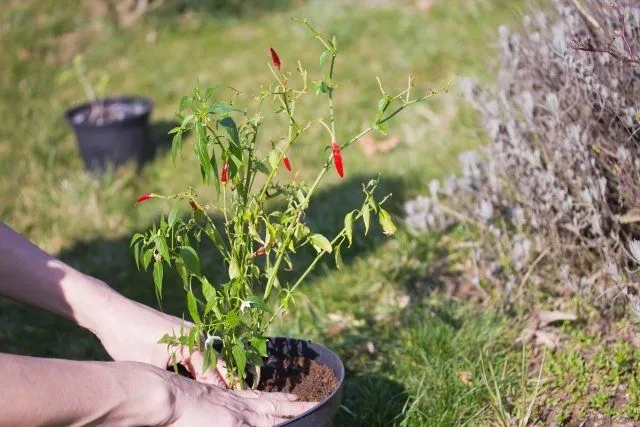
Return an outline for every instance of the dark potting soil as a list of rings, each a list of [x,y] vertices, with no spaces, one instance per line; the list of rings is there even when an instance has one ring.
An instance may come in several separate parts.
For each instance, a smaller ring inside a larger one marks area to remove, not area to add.
[[[261,379],[258,386],[258,390],[270,392],[279,392],[292,393],[298,396],[300,401],[318,402],[329,396],[338,385],[338,380],[331,368],[325,365],[321,365],[314,361],[303,357],[281,360],[274,365],[264,366],[261,370]]]
[[[261,379],[258,385],[258,390],[269,392],[283,392],[296,394],[300,401],[319,402],[329,396],[338,385],[338,380],[331,368],[303,357],[274,362],[261,368]],[[177,374],[193,379],[190,373],[181,365],[177,365]],[[167,369],[173,371],[173,367]]]

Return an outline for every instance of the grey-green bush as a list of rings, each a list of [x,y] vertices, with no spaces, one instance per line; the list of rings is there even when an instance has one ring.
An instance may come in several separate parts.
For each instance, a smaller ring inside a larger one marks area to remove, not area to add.
[[[627,247],[640,232],[640,164],[640,124],[640,65],[618,61],[607,53],[584,52],[573,48],[586,43],[596,47],[609,47],[622,54],[640,53],[640,5],[637,1],[618,4],[625,16],[626,46],[621,39],[621,20],[609,3],[593,0],[561,0],[552,4],[544,13],[537,10],[523,17],[522,28],[513,33],[500,27],[501,64],[493,87],[481,91],[469,80],[461,81],[462,89],[481,115],[491,142],[480,154],[464,156],[462,177],[450,179],[428,197],[411,201],[406,204],[408,225],[422,229],[449,224],[457,212],[484,225],[484,245],[491,246],[478,251],[486,268],[480,271],[493,282],[504,285],[508,296],[513,292],[513,286],[529,267],[535,255],[545,252],[544,268],[529,277],[528,285],[551,281],[564,296],[568,293],[587,296],[605,308],[625,297],[637,298],[630,265],[634,260]],[[509,264],[507,268],[499,252],[508,251]]]

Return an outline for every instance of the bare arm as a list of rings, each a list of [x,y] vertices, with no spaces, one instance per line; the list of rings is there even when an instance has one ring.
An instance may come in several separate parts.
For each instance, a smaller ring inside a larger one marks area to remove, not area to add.
[[[0,400],[3,404],[0,413],[0,426],[69,425],[83,425],[101,423],[112,425],[160,425],[166,423],[169,410],[169,394],[160,376],[146,365],[132,362],[83,362],[54,359],[44,359],[4,354],[0,354]]]
[[[99,333],[100,319],[105,304],[117,303],[122,297],[102,282],[89,276],[83,274],[46,253],[4,224],[0,223],[0,294],[14,300],[38,307],[72,320],[95,333]]]
[[[89,423],[116,425],[211,425],[214,421],[218,426],[239,425],[269,426],[284,420],[280,416],[294,416],[310,408],[314,405],[296,401],[296,396],[277,393],[238,392],[215,386],[224,384],[217,373],[202,373],[202,358],[199,352],[190,353],[185,347],[176,357],[200,382],[196,382],[166,371],[169,356],[164,346],[156,342],[165,333],[179,332],[180,328],[186,326],[182,320],[157,311],[126,298],[98,279],[85,275],[42,251],[22,236],[0,222],[0,295],[59,314],[94,332],[116,362],[81,362],[0,354],[0,426],[33,425],[82,425]]]

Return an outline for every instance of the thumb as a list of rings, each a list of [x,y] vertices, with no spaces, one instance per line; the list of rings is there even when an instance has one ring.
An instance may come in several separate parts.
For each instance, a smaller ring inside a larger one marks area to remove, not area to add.
[[[202,352],[195,350],[189,354],[189,350],[183,346],[181,353],[182,353],[182,362],[183,364],[196,381],[216,386],[222,388],[227,389],[228,385],[226,381],[226,367],[222,361],[218,359],[217,367],[213,370],[211,366],[203,373],[204,360]]]

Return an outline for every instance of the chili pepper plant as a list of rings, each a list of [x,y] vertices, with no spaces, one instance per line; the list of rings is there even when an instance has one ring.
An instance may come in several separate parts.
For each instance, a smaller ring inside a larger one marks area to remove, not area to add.
[[[215,196],[211,201],[204,200],[191,189],[171,195],[148,193],[138,197],[137,203],[154,198],[174,201],[173,209],[147,232],[134,234],[131,243],[138,268],[152,269],[157,299],[162,299],[165,270],[174,269],[181,279],[186,298],[186,307],[194,324],[177,336],[164,335],[159,342],[166,344],[170,352],[184,345],[203,351],[205,363],[203,369],[216,365],[219,356],[225,362],[229,373],[227,380],[231,386],[242,387],[250,367],[259,375],[262,358],[267,355],[266,329],[286,311],[294,301],[299,287],[324,257],[331,253],[338,268],[342,268],[342,250],[351,245],[354,238],[354,223],[363,222],[365,236],[369,230],[372,217],[378,220],[384,233],[391,236],[397,229],[384,206],[390,196],[376,197],[377,178],[364,185],[362,206],[346,214],[342,229],[331,237],[316,233],[305,223],[305,214],[326,174],[332,171],[342,178],[345,174],[342,152],[367,133],[375,130],[386,131],[387,122],[410,105],[427,100],[438,92],[431,90],[412,98],[413,78],[409,77],[406,89],[395,95],[387,94],[381,84],[376,116],[370,125],[344,142],[336,137],[335,69],[339,49],[335,37],[329,40],[313,28],[307,20],[293,19],[308,29],[321,48],[319,64],[321,79],[309,82],[307,71],[299,60],[291,72],[272,47],[268,67],[273,77],[271,84],[263,87],[257,97],[257,111],[253,114],[238,105],[239,93],[234,91],[228,100],[220,100],[217,95],[226,88],[216,86],[203,91],[197,83],[193,94],[181,99],[177,116],[179,125],[169,132],[173,134],[172,153],[175,162],[181,153],[187,132],[193,134],[193,145],[203,180]],[[326,159],[319,161],[319,171],[311,183],[299,179],[287,154],[292,146],[300,141],[315,126],[323,128]],[[327,100],[326,114],[314,121],[302,123],[295,111],[301,100],[308,96],[320,96]],[[261,126],[271,115],[286,115],[288,125],[277,142],[266,142],[261,139]],[[210,277],[201,268],[202,251],[213,251],[227,271],[227,277]],[[301,273],[292,280],[282,281],[283,269],[291,270],[297,255],[306,245],[315,248],[315,257],[306,265],[295,269]],[[179,203],[190,204],[192,211],[186,219],[179,214]],[[280,199],[280,210],[273,207],[272,199]],[[287,171],[278,173],[282,165]]]

